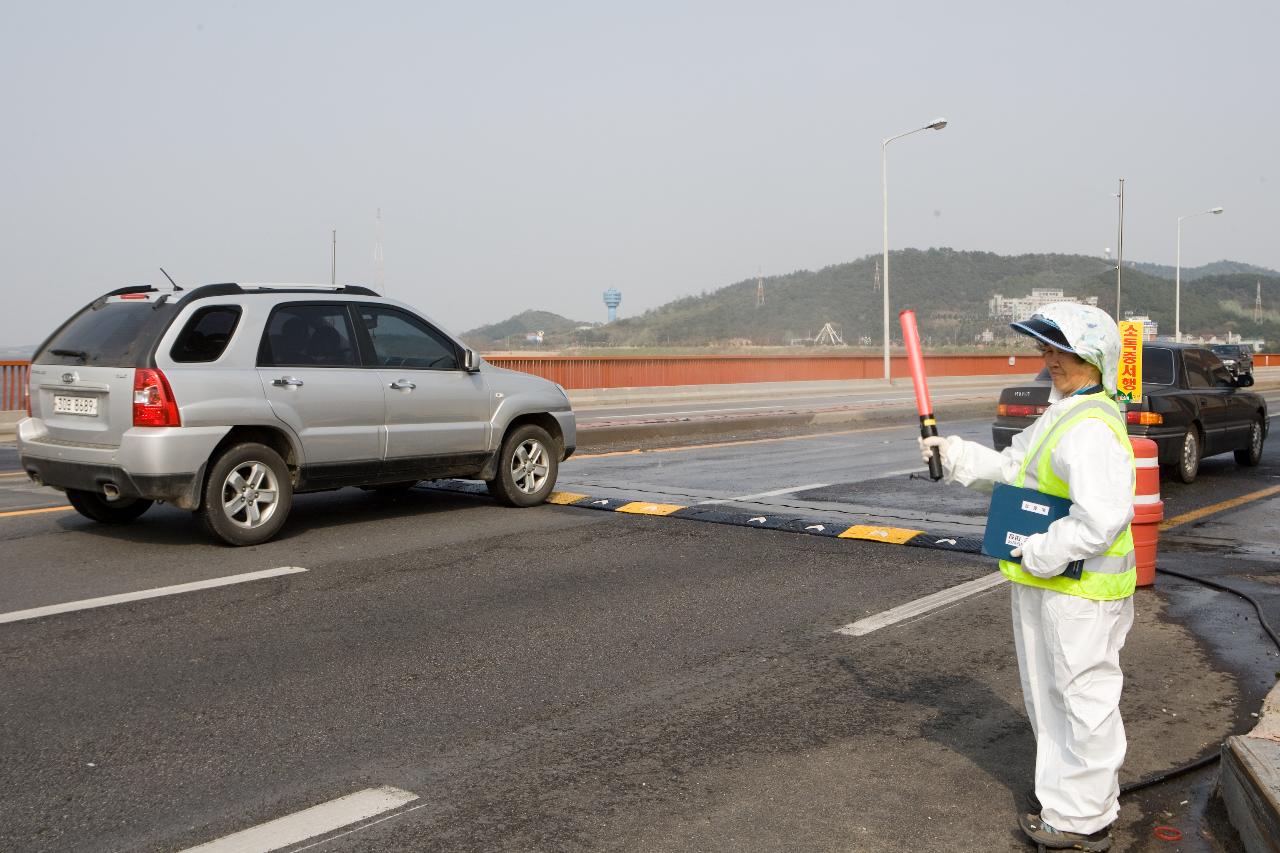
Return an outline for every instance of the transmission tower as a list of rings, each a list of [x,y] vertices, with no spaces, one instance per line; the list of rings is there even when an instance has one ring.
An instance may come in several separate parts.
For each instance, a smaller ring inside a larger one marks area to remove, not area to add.
[[[876,260],[874,270],[873,291],[879,294],[881,287],[881,283],[880,264],[879,260]]]
[[[763,283],[761,274],[758,270],[757,282],[756,301],[756,307],[759,308],[764,306],[765,302],[765,296]]]
[[[1256,283],[1256,291],[1254,311],[1254,322],[1257,323],[1259,321],[1262,310],[1260,279]]]
[[[382,225],[381,208],[377,208],[375,243],[373,256],[374,270],[374,289],[381,294],[386,295],[385,282],[385,272],[382,237]]]

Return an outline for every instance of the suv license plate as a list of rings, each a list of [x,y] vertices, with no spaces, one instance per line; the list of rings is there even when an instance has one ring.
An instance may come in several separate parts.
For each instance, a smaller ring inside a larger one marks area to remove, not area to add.
[[[87,416],[97,416],[98,399],[94,397],[87,397],[63,395],[54,395],[54,413]]]

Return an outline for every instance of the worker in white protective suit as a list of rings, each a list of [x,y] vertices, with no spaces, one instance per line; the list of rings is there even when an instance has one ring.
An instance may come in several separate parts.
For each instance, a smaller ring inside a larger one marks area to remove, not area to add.
[[[1120,344],[1117,324],[1098,308],[1071,303],[1054,303],[1012,328],[1037,340],[1053,384],[1049,408],[1002,453],[955,436],[921,439],[922,455],[927,463],[935,446],[939,449],[946,481],[988,490],[998,481],[1071,499],[1070,512],[1011,552],[1020,562],[1001,561],[1000,569],[1012,582],[1012,622],[1024,700],[1036,741],[1035,784],[1030,813],[1020,814],[1019,824],[1030,839],[1048,848],[1105,851],[1111,847],[1110,827],[1118,815],[1118,772],[1125,756],[1126,741],[1119,709],[1123,677],[1118,657],[1132,623],[1136,567],[1130,530],[1136,470],[1123,416],[1114,400]],[[1083,571],[1077,581],[1061,574],[1081,560]]]

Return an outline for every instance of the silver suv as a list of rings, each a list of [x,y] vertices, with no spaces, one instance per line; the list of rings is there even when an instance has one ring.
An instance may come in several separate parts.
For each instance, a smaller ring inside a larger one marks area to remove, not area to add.
[[[563,388],[544,379],[495,367],[407,306],[362,287],[214,284],[183,292],[129,286],[100,297],[65,322],[36,352],[30,372],[31,416],[17,426],[21,464],[33,481],[63,490],[80,514],[105,524],[133,521],[158,500],[198,512],[213,535],[235,546],[270,540],[285,522],[295,493],[359,486],[385,491],[407,489],[419,481],[449,477],[482,479],[499,502],[516,507],[543,503],[554,487],[559,463],[576,449],[576,421]]]

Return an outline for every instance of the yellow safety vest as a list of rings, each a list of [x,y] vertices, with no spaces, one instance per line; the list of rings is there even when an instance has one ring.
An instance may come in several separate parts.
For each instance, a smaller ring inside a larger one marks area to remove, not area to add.
[[[1118,405],[1104,391],[1080,396],[1079,402],[1065,410],[1028,451],[1013,485],[1032,489],[1061,498],[1069,498],[1069,486],[1052,470],[1051,455],[1059,440],[1074,426],[1086,419],[1098,419],[1108,426],[1128,451],[1131,472],[1134,468],[1132,447]],[[1121,599],[1132,595],[1136,586],[1136,560],[1130,527],[1127,525],[1102,555],[1087,559],[1084,572],[1079,580],[1063,577],[1040,578],[1026,571],[1017,563],[1000,560],[1000,570],[1010,581],[1094,600]]]

